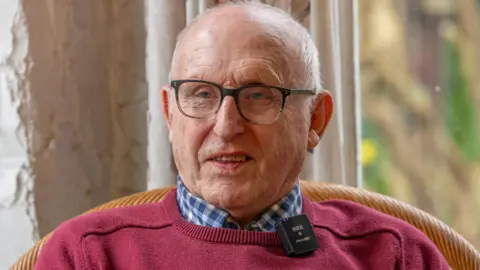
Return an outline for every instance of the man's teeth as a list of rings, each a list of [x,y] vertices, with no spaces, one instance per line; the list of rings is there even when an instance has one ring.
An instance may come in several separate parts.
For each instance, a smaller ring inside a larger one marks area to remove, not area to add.
[[[216,157],[212,159],[216,161],[233,162],[240,162],[245,161],[247,160],[247,156],[219,156],[221,157]]]

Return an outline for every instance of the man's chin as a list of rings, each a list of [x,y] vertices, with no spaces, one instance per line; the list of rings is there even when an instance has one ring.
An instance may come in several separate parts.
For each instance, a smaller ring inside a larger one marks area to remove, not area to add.
[[[203,192],[203,197],[206,201],[215,206],[226,210],[231,209],[236,209],[247,208],[251,207],[251,204],[254,203],[255,199],[258,189],[254,189],[253,186],[249,185],[246,183],[234,183],[226,181],[225,183],[216,183]]]

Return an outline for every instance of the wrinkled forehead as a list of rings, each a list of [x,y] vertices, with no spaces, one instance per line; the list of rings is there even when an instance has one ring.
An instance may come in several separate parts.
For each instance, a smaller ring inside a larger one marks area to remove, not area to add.
[[[289,66],[292,66],[295,57],[291,57],[294,53],[291,46],[285,38],[266,25],[253,20],[248,17],[229,14],[218,16],[202,22],[188,31],[183,38],[173,61],[172,72],[175,76],[184,78],[199,77],[212,77],[225,75],[226,72],[234,72],[241,73],[247,77],[251,75],[278,77],[283,82],[289,75]],[[277,73],[268,75],[262,73]],[[238,16],[233,18],[227,16]]]

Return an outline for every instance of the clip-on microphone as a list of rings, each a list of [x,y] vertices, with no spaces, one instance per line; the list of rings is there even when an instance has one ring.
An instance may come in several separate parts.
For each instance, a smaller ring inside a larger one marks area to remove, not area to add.
[[[281,240],[284,250],[289,257],[303,255],[312,252],[320,247],[316,236],[310,223],[308,217],[304,214],[293,216],[294,217],[286,218],[281,220],[275,225],[276,231]]]

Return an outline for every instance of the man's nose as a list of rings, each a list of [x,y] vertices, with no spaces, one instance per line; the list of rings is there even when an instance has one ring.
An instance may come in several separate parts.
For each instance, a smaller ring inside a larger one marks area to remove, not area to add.
[[[216,122],[213,130],[215,134],[221,138],[225,141],[231,141],[235,136],[244,132],[246,123],[245,119],[243,119],[238,110],[234,99],[229,96],[225,97],[217,114],[216,118]]]

